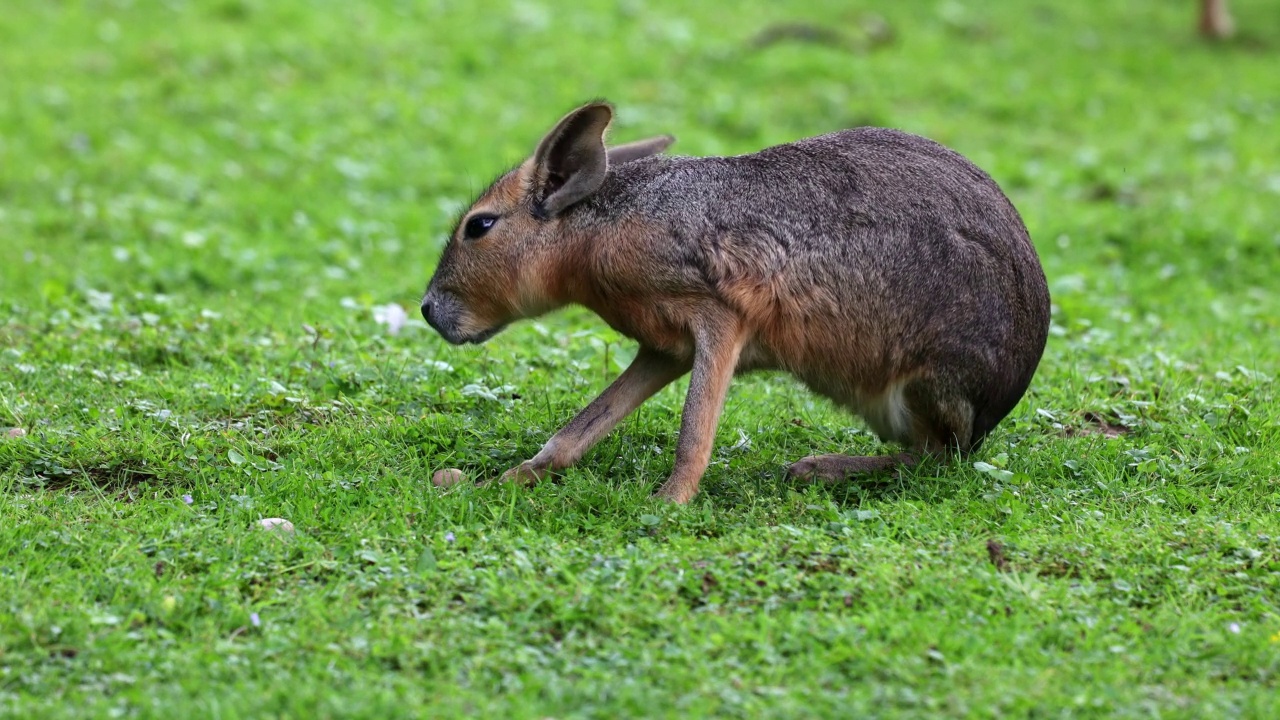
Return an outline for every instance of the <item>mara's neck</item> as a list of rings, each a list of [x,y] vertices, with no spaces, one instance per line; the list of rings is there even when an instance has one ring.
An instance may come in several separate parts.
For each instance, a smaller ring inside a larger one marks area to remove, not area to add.
[[[599,247],[596,232],[580,223],[567,222],[563,230],[544,242],[534,268],[521,274],[533,282],[523,283],[519,293],[522,305],[521,314],[527,317],[534,317],[573,304],[591,307],[598,296],[596,287]]]

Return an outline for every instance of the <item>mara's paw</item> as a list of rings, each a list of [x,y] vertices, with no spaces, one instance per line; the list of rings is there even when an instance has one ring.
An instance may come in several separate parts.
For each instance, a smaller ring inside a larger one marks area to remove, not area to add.
[[[536,466],[530,461],[526,461],[508,470],[498,479],[500,483],[514,483],[525,486],[533,486],[550,474],[550,470],[545,467]]]
[[[698,490],[698,482],[678,481],[674,479],[670,479],[655,493],[655,497],[678,504],[686,504],[695,496]]]

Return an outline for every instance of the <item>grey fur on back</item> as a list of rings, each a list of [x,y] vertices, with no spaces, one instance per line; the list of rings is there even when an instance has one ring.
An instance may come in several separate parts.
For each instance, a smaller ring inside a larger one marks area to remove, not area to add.
[[[777,295],[775,311],[807,333],[835,333],[850,339],[845,385],[830,370],[841,358],[786,368],[765,348],[746,364],[790,370],[819,392],[857,408],[860,388],[919,372],[934,372],[974,406],[973,446],[1012,409],[1026,389],[1043,352],[1049,324],[1049,290],[1021,216],[991,178],[964,157],[931,140],[891,129],[857,128],[772,147],[753,154],[721,158],[654,157],[611,167],[601,189],[569,212],[570,222],[581,227],[615,226],[621,217],[636,216],[664,228],[672,240],[653,250],[671,255],[653,264],[671,275],[660,280],[673,289],[714,294],[732,302],[727,289],[743,282],[763,285]],[[601,267],[599,274],[625,291],[626,277],[609,278],[609,267]]]

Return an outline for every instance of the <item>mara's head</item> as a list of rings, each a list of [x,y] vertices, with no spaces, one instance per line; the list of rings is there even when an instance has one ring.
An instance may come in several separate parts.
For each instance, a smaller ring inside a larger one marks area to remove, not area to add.
[[[556,297],[557,270],[569,249],[559,241],[565,234],[565,223],[576,205],[591,196],[601,187],[611,166],[660,153],[674,141],[669,135],[606,148],[604,137],[613,116],[612,106],[600,101],[583,106],[563,117],[538,145],[532,157],[499,178],[460,216],[423,298],[421,307],[424,319],[450,343],[482,343],[514,320],[547,312],[563,302]]]

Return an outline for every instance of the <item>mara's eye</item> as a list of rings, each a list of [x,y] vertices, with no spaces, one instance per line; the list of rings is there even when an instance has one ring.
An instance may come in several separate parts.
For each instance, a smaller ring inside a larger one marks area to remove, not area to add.
[[[479,215],[473,217],[467,221],[464,230],[464,234],[467,239],[477,239],[483,236],[496,224],[497,218],[490,215]]]

